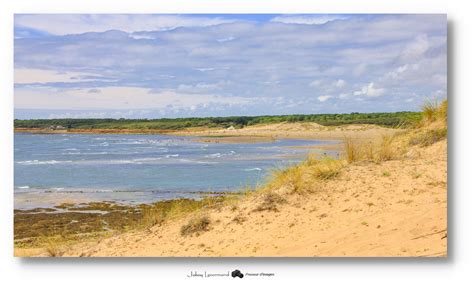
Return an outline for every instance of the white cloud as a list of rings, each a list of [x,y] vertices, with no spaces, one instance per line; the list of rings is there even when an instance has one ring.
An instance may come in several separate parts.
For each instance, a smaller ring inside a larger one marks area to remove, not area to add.
[[[339,79],[333,83],[334,85],[335,86],[339,88],[342,88],[346,86],[346,82],[344,80],[340,79]]]
[[[349,97],[351,95],[347,93],[341,93],[339,96],[340,99],[345,99]]]
[[[323,96],[319,96],[318,99],[320,102],[324,102],[333,97],[329,95],[321,95]]]
[[[202,72],[206,72],[215,70],[215,68],[209,67],[205,67],[201,68],[197,68],[195,69]]]
[[[416,72],[420,71],[419,70],[419,64],[414,63],[416,64],[406,64],[398,67],[390,71],[385,75],[387,81],[388,80],[403,80],[408,79],[406,75],[410,76],[408,77],[416,76]]]
[[[322,81],[320,80],[315,80],[309,83],[310,88],[311,87],[317,88],[322,86]]]
[[[213,90],[219,90],[230,83],[231,82],[223,81],[219,81],[221,82],[213,83],[209,83],[201,82],[193,85],[187,84],[180,84],[177,89],[178,91],[189,92],[207,92]]]
[[[400,56],[403,61],[409,61],[419,59],[423,56],[426,51],[430,48],[430,44],[428,38],[426,34],[425,34],[417,36],[412,42],[411,42],[405,47]]]
[[[189,110],[194,109],[196,115],[218,115],[276,113],[303,113],[406,109],[411,110],[416,108],[403,102],[413,93],[429,95],[433,91],[446,88],[446,18],[438,15],[346,15],[347,19],[337,20],[322,24],[306,15],[280,16],[286,18],[279,22],[264,21],[256,17],[255,21],[242,21],[222,24],[218,21],[208,21],[212,16],[162,16],[118,15],[110,18],[106,15],[79,16],[50,15],[25,18],[15,16],[15,27],[30,22],[30,27],[39,29],[54,24],[60,33],[79,32],[122,27],[126,32],[117,31],[69,36],[19,36],[15,41],[15,75],[16,83],[15,104],[26,105],[24,83],[41,83],[44,89],[37,89],[38,97],[31,97],[31,108],[50,109],[44,92],[49,93],[52,105],[70,107],[84,107],[85,102],[78,102],[74,91],[95,90],[80,98],[86,100],[88,106],[104,109],[109,106],[125,108],[167,104],[184,109],[175,115],[189,115]],[[107,87],[128,88],[132,86],[146,90],[128,90],[138,96],[121,94],[127,89],[117,90],[117,103]],[[232,107],[231,102],[247,103],[250,99],[259,99],[259,104]],[[366,105],[357,101],[368,97],[379,97],[370,101],[374,104]],[[322,100],[336,101],[343,98],[338,105],[319,103],[319,95]],[[302,16],[307,24],[286,24],[282,21],[303,23]],[[390,89],[390,98],[381,97]],[[229,21],[233,15],[229,15],[220,20]],[[167,29],[177,25],[184,27],[171,30]],[[129,33],[137,29],[149,31]],[[175,98],[177,102],[169,102],[170,98]],[[45,99],[39,103],[35,98]],[[68,104],[66,96],[71,96]],[[294,102],[306,102],[299,105]],[[164,19],[170,20],[166,25]],[[307,102],[318,102],[313,105]]]
[[[78,34],[88,32],[101,32],[109,30],[119,30],[127,32],[164,30],[170,30],[179,27],[203,27],[235,22],[237,20],[214,17],[194,17],[175,15],[128,14],[57,14],[53,16],[50,14],[38,14],[34,15],[28,14],[15,15],[15,24],[22,27],[28,27],[44,31],[56,35]]]
[[[376,88],[375,89],[373,81],[366,86],[363,86],[362,89],[353,93],[356,97],[357,96],[365,95],[369,97],[378,97],[384,94],[385,90],[384,88]]]
[[[235,40],[235,37],[231,37],[233,36],[229,37],[217,39],[217,42],[221,43],[230,41]]]
[[[114,80],[99,78],[102,76],[98,74],[78,72],[63,72],[51,70],[37,69],[29,69],[25,68],[23,69],[14,69],[14,82],[17,84],[45,83],[63,82],[64,83],[82,82],[98,81],[107,81],[109,82]]]
[[[96,93],[90,93],[88,89],[60,89],[43,87],[41,88],[15,88],[15,108],[24,109],[95,109],[99,108],[116,109],[141,109],[152,108],[161,109],[171,106],[176,109],[185,108],[189,108],[197,104],[207,104],[211,103],[231,106],[244,105],[251,103],[253,99],[234,96],[229,96],[225,97],[212,94],[187,94],[169,90],[158,92],[154,92],[150,89],[137,87],[109,87],[97,88],[99,95]]]
[[[357,64],[353,70],[353,75],[357,77],[361,76],[366,72],[367,68],[367,64],[365,63],[359,63],[361,64]]]
[[[273,22],[277,22],[289,24],[298,24],[315,25],[319,25],[327,23],[332,21],[341,19],[345,19],[347,17],[336,15],[286,15],[282,16],[278,16],[272,19],[271,21]]]

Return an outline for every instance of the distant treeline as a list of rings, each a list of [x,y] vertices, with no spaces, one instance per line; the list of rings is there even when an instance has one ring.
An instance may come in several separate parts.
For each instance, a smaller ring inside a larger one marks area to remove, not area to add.
[[[286,115],[262,116],[243,116],[221,117],[191,118],[180,118],[170,119],[166,118],[156,119],[56,119],[41,119],[21,120],[15,119],[14,124],[15,128],[44,128],[60,126],[69,129],[151,129],[176,130],[191,127],[217,127],[226,128],[232,126],[236,128],[240,128],[251,125],[262,124],[286,122],[313,122],[327,126],[334,126],[348,124],[373,124],[390,127],[405,126],[417,121],[421,120],[421,113],[417,112],[395,112],[393,113],[361,113],[337,114]]]

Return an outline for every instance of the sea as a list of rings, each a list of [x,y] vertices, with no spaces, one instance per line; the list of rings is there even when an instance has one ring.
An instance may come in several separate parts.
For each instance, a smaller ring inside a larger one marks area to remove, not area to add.
[[[291,147],[338,143],[338,141],[326,141],[283,139],[274,142],[252,143],[209,143],[197,142],[195,137],[163,135],[86,134],[44,134],[14,133],[14,185],[15,209],[27,209],[52,207],[62,203],[81,203],[107,201],[130,204],[150,203],[162,200],[182,198],[201,198],[206,195],[227,192],[236,192],[246,188],[253,188],[264,183],[271,175],[272,170],[285,168],[304,159],[310,151],[323,151],[303,147]],[[333,151],[324,151],[328,155],[338,155]]]

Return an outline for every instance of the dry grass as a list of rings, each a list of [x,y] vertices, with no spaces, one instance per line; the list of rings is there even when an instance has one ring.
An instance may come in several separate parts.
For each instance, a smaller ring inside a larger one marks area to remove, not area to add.
[[[447,137],[447,119],[448,103],[446,99],[440,103],[433,101],[427,101],[422,108],[422,119],[420,123],[410,130],[394,135],[386,135],[375,141],[365,142],[357,141],[346,137],[343,142],[344,144],[344,158],[348,163],[352,163],[360,161],[379,162],[398,159],[405,154],[407,145],[415,145],[428,146]]]
[[[269,192],[271,193],[266,193],[263,197],[263,202],[253,211],[272,211],[277,212],[279,208],[277,208],[279,204],[282,204],[287,202],[281,195],[274,193]]]
[[[344,153],[344,158],[348,163],[352,163],[360,161],[364,161],[377,162],[386,161],[396,159],[404,154],[404,149],[396,146],[395,140],[395,136],[391,135],[384,135],[377,141],[361,142],[357,143],[353,140],[349,138],[344,139],[344,148],[347,150]]]
[[[158,202],[151,205],[141,205],[142,217],[136,225],[139,228],[147,228],[162,224],[168,220],[179,218],[183,216],[186,216],[191,213],[206,209],[213,209],[221,207],[231,200],[236,199],[233,195],[227,196],[217,196],[205,197],[199,200],[187,199],[181,199]]]
[[[49,257],[58,257],[62,256],[63,252],[62,248],[59,241],[54,238],[45,238],[45,249],[48,256]]]
[[[280,170],[274,170],[268,183],[266,188],[275,189],[284,188],[288,189],[293,193],[301,193],[311,191],[313,191],[318,184],[318,182],[334,178],[338,176],[341,172],[341,170],[344,165],[343,161],[339,160],[335,160],[327,157],[320,159],[313,155],[309,155],[306,160],[297,165]]]
[[[448,103],[447,100],[443,100],[440,104],[438,101],[426,101],[424,105],[422,107],[422,111],[423,123],[428,124],[432,122],[439,121],[443,121],[447,122]]]
[[[433,101],[429,101],[424,104],[422,113],[423,117],[422,122],[419,126],[417,130],[412,136],[409,141],[409,145],[419,145],[425,147],[433,144],[447,137],[448,101],[444,100],[440,103]]]
[[[236,216],[230,221],[236,223],[240,225],[244,223],[247,219],[247,218],[242,215],[240,215],[240,214]]]
[[[360,160],[360,148],[356,146],[355,141],[349,137],[345,137],[343,140],[345,157],[348,163],[352,163],[357,161]]]
[[[190,219],[187,224],[183,225],[180,230],[181,236],[190,236],[196,234],[200,235],[199,234],[203,232],[208,231],[211,223],[211,219],[207,216],[198,216]]]
[[[322,159],[318,159],[315,155],[309,155],[304,164],[309,169],[307,169],[312,177],[313,177],[317,180],[326,180],[334,178],[338,176],[341,172],[341,168],[343,167],[343,163],[341,161],[326,157]]]
[[[433,144],[447,137],[447,128],[441,128],[439,129],[424,130],[416,134],[410,139],[409,144],[412,145],[419,145],[423,147],[425,147]]]
[[[396,147],[394,145],[394,138],[395,137],[386,135],[382,137],[378,150],[378,154],[375,158],[379,161],[385,161],[392,160],[400,156],[401,153],[398,152]]]
[[[164,221],[166,217],[166,211],[162,210],[157,209],[159,208],[153,207],[147,207],[142,210],[143,213],[140,225],[147,228],[152,227],[156,225],[161,225]]]

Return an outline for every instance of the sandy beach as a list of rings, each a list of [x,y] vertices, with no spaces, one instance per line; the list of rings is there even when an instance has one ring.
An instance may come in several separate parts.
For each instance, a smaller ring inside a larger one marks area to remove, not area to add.
[[[207,143],[246,143],[269,142],[279,139],[303,139],[326,140],[340,140],[349,137],[355,139],[371,139],[385,135],[390,135],[404,130],[395,128],[388,128],[375,125],[365,124],[333,126],[325,126],[311,122],[303,122],[293,123],[283,122],[281,123],[268,124],[249,126],[244,128],[238,129],[208,128],[202,127],[187,128],[183,130],[138,129],[82,129],[54,130],[38,128],[15,128],[15,132],[46,134],[148,134],[163,134],[198,137],[195,141]]]
[[[416,157],[403,161],[390,161],[372,165],[354,165],[344,170],[340,178],[323,183],[317,192],[304,195],[294,195],[281,193],[285,201],[273,210],[265,211],[255,211],[263,201],[264,193],[249,197],[235,205],[207,211],[211,221],[210,229],[196,236],[184,237],[180,235],[180,229],[190,217],[178,220],[143,231],[128,233],[97,242],[74,246],[65,252],[63,256],[447,256],[447,246],[446,142],[439,142],[431,147],[413,152]]]

